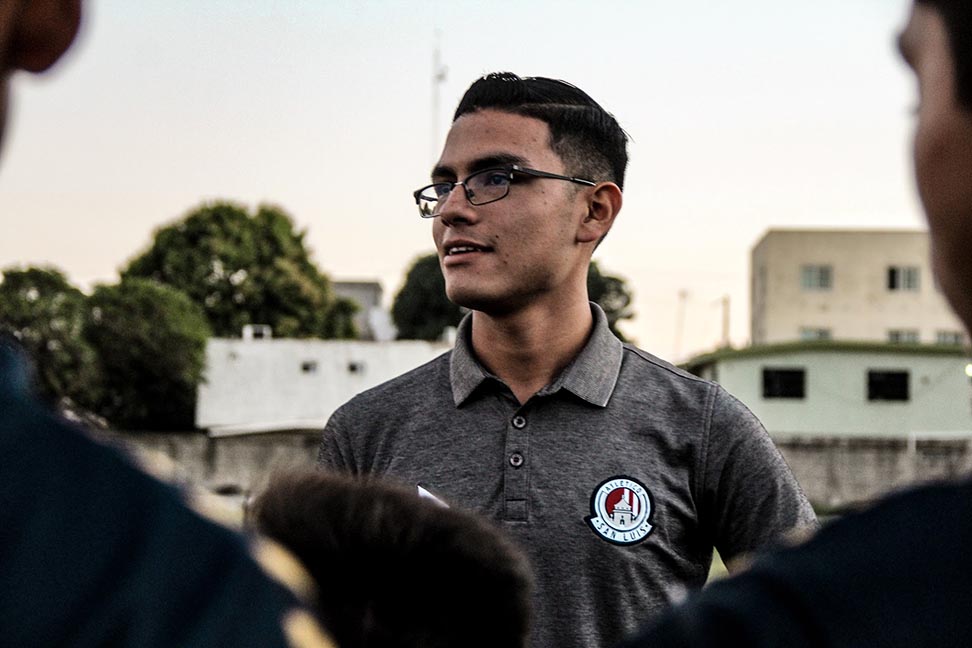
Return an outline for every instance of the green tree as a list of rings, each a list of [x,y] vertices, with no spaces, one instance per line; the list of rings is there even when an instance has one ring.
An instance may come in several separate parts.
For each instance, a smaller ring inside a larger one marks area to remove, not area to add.
[[[84,334],[100,355],[105,388],[96,408],[97,412],[109,420],[114,427],[132,430],[185,430],[193,428],[197,386],[202,378],[205,359],[205,347],[210,330],[203,310],[182,292],[150,280],[129,278],[116,285],[98,287],[89,299],[90,317]]]
[[[403,286],[394,299],[392,310],[393,321],[398,330],[398,339],[406,339],[436,340],[440,338],[445,328],[449,326],[456,326],[462,317],[461,308],[446,298],[445,285],[437,255],[433,253],[420,257],[414,261],[408,272]]]
[[[245,324],[269,324],[278,337],[356,337],[352,316],[356,305],[333,295],[328,278],[314,264],[304,242],[305,232],[295,230],[293,220],[278,207],[261,205],[252,215],[239,205],[221,202],[201,206],[176,223],[157,230],[151,248],[134,259],[122,273],[123,278],[144,277],[172,286],[182,291],[203,308],[214,335],[238,338]]]
[[[45,399],[62,407],[90,407],[100,397],[101,377],[98,356],[83,334],[87,311],[85,294],[70,284],[62,272],[53,268],[28,267],[24,269],[12,268],[5,270],[0,288],[0,331],[17,338],[35,364],[38,391]]]
[[[615,276],[602,274],[597,262],[592,261],[589,268],[587,282],[589,299],[599,304],[606,314],[611,331],[621,339],[626,339],[618,329],[617,324],[620,320],[632,318],[634,314],[630,307],[632,300],[632,294],[624,279]]]
[[[438,340],[446,326],[456,326],[462,317],[462,310],[446,298],[445,285],[437,255],[433,253],[419,257],[412,265],[407,273],[403,287],[394,299],[392,311],[393,320],[398,330],[398,339]],[[596,262],[591,262],[587,282],[589,298],[600,305],[607,316],[610,328],[620,339],[625,338],[616,327],[618,321],[634,317],[630,307],[632,295],[625,281],[619,277],[603,274]]]

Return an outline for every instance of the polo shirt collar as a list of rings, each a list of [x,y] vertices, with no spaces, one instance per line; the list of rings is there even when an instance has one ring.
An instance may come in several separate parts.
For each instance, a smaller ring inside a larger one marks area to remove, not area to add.
[[[540,390],[537,395],[547,395],[563,389],[596,406],[605,407],[610,399],[620,374],[623,346],[620,340],[610,331],[606,315],[598,305],[591,301],[590,305],[594,321],[593,330],[585,346],[578,355],[554,382]],[[455,406],[459,406],[487,379],[497,379],[484,368],[477,360],[471,346],[472,313],[468,313],[458,325],[455,345],[450,362],[450,377]]]

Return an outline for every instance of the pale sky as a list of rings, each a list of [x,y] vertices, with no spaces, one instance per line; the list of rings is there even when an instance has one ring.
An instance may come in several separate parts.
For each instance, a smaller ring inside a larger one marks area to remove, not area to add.
[[[721,337],[721,296],[731,297],[731,335],[735,345],[748,342],[749,249],[769,227],[919,228],[924,226],[914,190],[909,156],[913,83],[894,51],[892,39],[906,18],[909,0],[721,1],[450,1],[89,0],[87,22],[72,54],[43,79],[15,79],[13,116],[0,173],[0,266],[54,263],[82,287],[116,279],[119,267],[149,244],[153,231],[208,200],[228,199],[251,207],[265,201],[282,206],[304,230],[319,266],[334,279],[378,279],[390,304],[412,259],[432,250],[430,223],[418,217],[410,192],[428,181],[434,140],[441,144],[458,98],[476,77],[497,70],[565,79],[584,89],[616,116],[632,139],[623,211],[596,257],[604,271],[625,277],[635,294],[636,319],[621,326],[641,347],[674,361],[716,347]],[[436,29],[448,78],[440,87],[440,118],[433,128],[432,64]],[[675,330],[680,291],[687,291],[682,336]]]

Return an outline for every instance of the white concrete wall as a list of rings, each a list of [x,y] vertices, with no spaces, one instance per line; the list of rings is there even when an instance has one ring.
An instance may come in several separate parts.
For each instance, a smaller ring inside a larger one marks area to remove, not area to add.
[[[714,362],[715,373],[706,372],[751,409],[774,436],[785,437],[793,434],[827,436],[903,437],[912,432],[972,431],[972,391],[969,378],[965,374],[966,359],[960,355],[920,355],[872,352],[809,351],[726,357]],[[867,401],[867,372],[871,369],[908,370],[910,374],[910,400],[906,402],[888,401]],[[805,399],[764,398],[762,394],[762,368],[805,368]]]
[[[963,327],[948,307],[933,278],[930,266],[928,233],[923,231],[771,230],[753,247],[751,258],[751,340],[754,345],[799,340],[802,327],[831,329],[832,339],[887,341],[889,329],[917,329],[922,343],[935,343],[938,331],[962,331]],[[833,288],[828,291],[806,291],[801,286],[801,267],[808,264],[833,266]],[[887,270],[891,266],[918,266],[920,274],[920,291],[888,291]]]
[[[418,366],[449,350],[449,344],[414,341],[378,342],[278,339],[244,341],[239,339],[212,339],[207,343],[205,382],[199,387],[196,417],[196,427],[258,425],[270,429],[286,427],[288,423],[295,423],[295,427],[322,427],[333,411],[356,394]],[[316,362],[316,371],[304,372],[301,365]]]

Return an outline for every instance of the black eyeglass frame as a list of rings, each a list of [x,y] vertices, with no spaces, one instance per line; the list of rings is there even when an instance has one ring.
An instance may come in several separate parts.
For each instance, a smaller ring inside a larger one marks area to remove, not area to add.
[[[438,216],[437,212],[426,213],[421,209],[422,194],[431,188],[444,186],[449,188],[441,197],[448,197],[456,186],[463,186],[464,194],[471,205],[478,206],[489,204],[501,200],[509,195],[509,190],[514,181],[515,174],[520,174],[538,178],[553,179],[566,181],[587,186],[597,186],[597,182],[587,179],[562,175],[519,166],[520,165],[513,164],[501,167],[483,169],[469,175],[462,181],[451,182],[451,181],[434,183],[424,186],[412,193],[422,218],[434,218]],[[509,183],[506,187],[506,191],[500,196],[480,202],[475,202],[466,185],[470,178],[490,172],[502,172],[508,176]],[[439,202],[438,197],[434,202]]]

